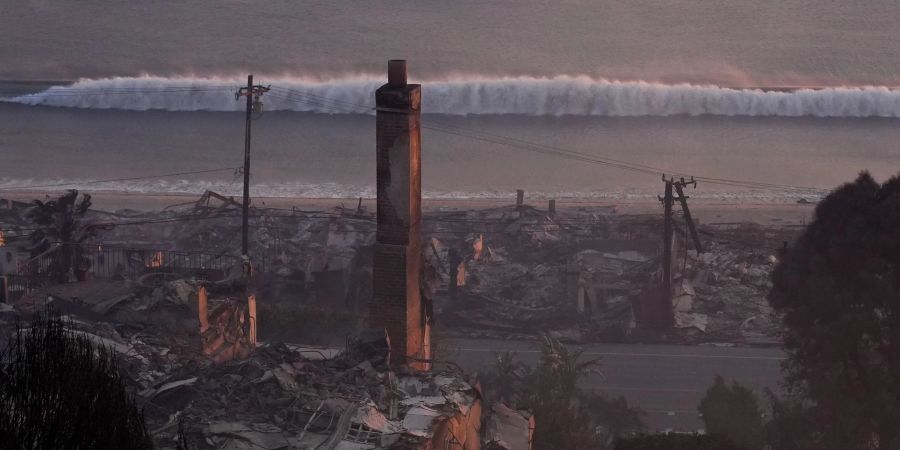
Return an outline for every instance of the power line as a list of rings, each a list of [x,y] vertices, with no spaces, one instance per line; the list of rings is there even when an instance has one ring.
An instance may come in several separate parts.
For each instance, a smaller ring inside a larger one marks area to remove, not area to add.
[[[662,169],[605,158],[601,159],[587,154],[580,154],[574,151],[551,147],[519,139],[493,134],[479,130],[468,129],[461,127],[435,123],[423,119],[422,128],[429,129],[448,134],[466,137],[486,142],[515,147],[547,154],[556,154],[560,156],[574,158],[587,162],[591,162],[627,170],[656,175],[666,172]],[[328,100],[317,100],[316,97],[323,98],[314,94],[299,93],[314,99],[312,100],[296,99],[289,96],[280,96],[281,100],[299,101],[327,108],[335,108],[327,103]],[[333,103],[339,103],[358,109],[372,109],[366,106],[338,100],[334,100]],[[296,92],[292,90],[287,91]]]
[[[600,157],[576,151],[497,134],[485,131],[438,123],[423,119],[422,128],[449,134],[544,154],[651,175],[659,176],[667,174],[682,177],[689,177],[712,184],[759,189],[778,189],[812,191],[825,191],[825,189],[812,187],[702,176],[609,158]],[[343,105],[355,111],[373,109],[369,106],[325,97],[296,90],[276,87],[277,91],[286,91],[287,95],[282,94],[277,96],[282,100],[300,102],[328,109],[336,113],[348,112],[339,110],[334,105]],[[292,93],[299,94],[301,98],[292,97]]]
[[[612,167],[654,175],[673,172],[660,168],[608,158],[598,158],[592,155],[501,135],[495,134],[489,132],[433,122],[422,118],[423,128],[445,133],[472,138],[492,143],[517,147],[527,146],[532,148],[525,149],[565,157],[574,157],[586,162],[598,163]],[[301,95],[314,99],[307,102],[324,107],[330,107],[329,103],[340,104],[356,109],[366,109],[371,110],[372,108],[365,105],[328,98],[309,93],[305,93],[291,89],[275,88],[290,93],[297,92]],[[289,95],[280,97],[284,100],[296,100]]]
[[[667,174],[688,177],[693,175],[676,171],[608,158],[600,158],[596,156],[575,151],[496,134],[484,131],[437,123],[433,124],[423,118],[423,128],[497,144],[521,148],[528,150],[622,169],[656,175]],[[740,180],[699,176],[692,176],[696,179],[714,184],[763,189],[776,188],[798,190],[823,191],[819,188]],[[293,92],[312,99],[293,98],[290,94],[279,98],[290,101],[298,101],[326,108],[331,108],[333,112],[347,112],[336,110],[330,103],[346,105],[355,109],[372,109],[368,106],[324,97],[291,89],[277,88],[284,91]]]
[[[374,105],[365,105],[353,102],[345,101],[295,89],[289,88],[283,88],[276,86],[271,89],[276,91],[283,100],[294,101],[301,100],[294,97],[296,95],[309,98],[309,102],[318,102],[319,106],[328,106],[330,103],[332,107],[339,105],[343,105],[351,111],[370,111],[374,114]]]
[[[542,144],[522,139],[474,129],[423,119],[422,128],[442,133],[527,151],[649,175],[659,176],[667,174],[678,177],[692,177],[696,180],[712,184],[753,189],[776,189],[821,192],[826,190],[821,188],[696,175],[643,164],[594,155],[560,147]],[[373,106],[331,98],[316,94],[291,88],[275,87],[269,95],[283,101],[301,103],[322,108],[333,113],[358,113],[364,111],[373,111]],[[25,94],[21,96],[61,96],[84,95],[205,92],[234,89],[224,85],[215,87],[177,86],[170,86],[158,88],[146,88],[142,87],[94,89],[90,88],[69,88],[60,92],[49,91],[33,94]],[[33,187],[54,187],[54,185]]]

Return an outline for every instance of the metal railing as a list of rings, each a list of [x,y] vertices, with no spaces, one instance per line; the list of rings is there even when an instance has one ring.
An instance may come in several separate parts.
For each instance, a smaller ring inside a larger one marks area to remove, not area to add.
[[[95,278],[103,279],[132,278],[151,272],[164,273],[209,275],[218,274],[223,277],[228,271],[241,266],[241,258],[234,255],[181,251],[120,247],[100,245],[91,248],[87,248],[81,252],[81,258],[74,258],[81,261],[81,271],[85,271]]]
[[[10,276],[11,290],[25,294],[29,293],[42,284],[60,282],[79,281],[90,279],[132,279],[151,273],[177,274],[184,276],[192,275],[206,279],[221,279],[231,271],[240,268],[242,264],[241,257],[230,254],[217,254],[205,252],[168,250],[126,247],[97,244],[57,245],[39,255],[18,264],[16,273]],[[254,271],[265,272],[267,264],[265,257],[254,261]]]
[[[6,285],[6,289],[5,293],[7,302],[14,302],[34,292],[40,285],[35,278],[25,277],[17,275],[4,275]],[[3,285],[0,285],[0,289],[2,289]]]

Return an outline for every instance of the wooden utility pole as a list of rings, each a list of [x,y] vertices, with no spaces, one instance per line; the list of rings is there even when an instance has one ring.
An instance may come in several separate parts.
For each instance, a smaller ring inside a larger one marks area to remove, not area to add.
[[[678,199],[682,207],[687,226],[689,230],[696,249],[698,253],[702,252],[700,240],[687,204],[687,197],[684,193],[683,188],[688,185],[696,186],[696,180],[687,181],[683,178],[677,181],[672,178],[667,179],[663,175],[663,181],[665,185],[664,197],[658,199],[663,203],[664,211],[663,249],[662,268],[663,275],[660,288],[661,292],[658,315],[653,315],[655,324],[663,328],[671,327],[674,323],[674,318],[672,308],[672,257],[673,223],[672,209],[674,204],[673,189],[678,195]]]
[[[667,328],[672,326],[674,322],[671,303],[671,284],[672,280],[671,267],[671,260],[673,229],[672,217],[673,195],[673,185],[672,180],[664,180],[665,184],[664,198],[662,200],[664,208],[663,256],[662,264],[663,274],[661,285],[661,301],[658,318],[660,327]]]
[[[248,75],[248,79],[247,86],[240,88],[236,94],[236,100],[243,96],[246,97],[246,104],[245,147],[243,171],[244,182],[243,187],[242,224],[242,255],[249,255],[248,246],[249,212],[250,198],[249,194],[250,172],[250,155],[251,133],[252,114],[255,110],[260,111],[262,105],[259,101],[259,97],[264,93],[269,91],[269,86],[253,85],[253,75]]]
[[[674,182],[673,185],[676,191],[679,196],[678,200],[680,201],[687,226],[691,234],[692,239],[695,245],[695,248],[698,254],[702,252],[702,248],[698,233],[688,207],[687,200],[690,197],[684,196],[683,187],[693,184],[696,188],[696,180],[687,181],[683,178],[678,182]]]

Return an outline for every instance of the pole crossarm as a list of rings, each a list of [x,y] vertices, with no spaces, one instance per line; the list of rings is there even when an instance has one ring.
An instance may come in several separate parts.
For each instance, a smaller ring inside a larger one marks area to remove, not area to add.
[[[249,96],[257,97],[265,93],[270,91],[271,85],[264,86],[262,85],[254,85],[250,86],[242,87],[235,93],[235,98],[237,101],[240,97]]]

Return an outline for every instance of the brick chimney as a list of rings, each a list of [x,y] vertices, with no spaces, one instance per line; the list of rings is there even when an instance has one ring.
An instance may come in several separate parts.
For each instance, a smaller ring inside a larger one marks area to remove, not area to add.
[[[377,224],[373,276],[373,299],[370,305],[370,322],[373,327],[386,330],[391,343],[391,364],[407,364],[414,369],[426,370],[430,366],[422,361],[430,358],[429,336],[420,289],[420,280],[422,267],[421,246],[421,189],[420,122],[421,85],[407,84],[406,60],[390,60],[388,64],[388,83],[376,90]]]

